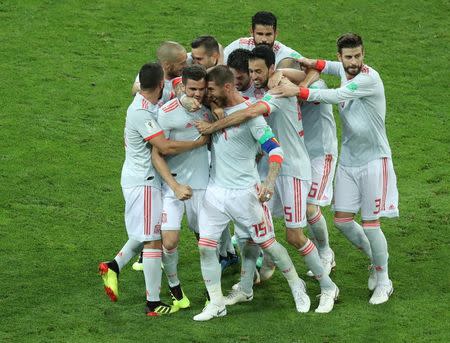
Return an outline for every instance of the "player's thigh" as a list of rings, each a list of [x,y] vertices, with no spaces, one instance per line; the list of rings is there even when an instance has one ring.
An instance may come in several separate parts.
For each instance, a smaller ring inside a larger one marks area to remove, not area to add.
[[[225,211],[225,207],[224,206],[226,194],[225,189],[217,187],[212,187],[208,186],[208,188],[205,192],[203,200],[200,207],[198,218],[199,234],[200,238],[205,238],[217,241],[219,240],[223,231],[227,226],[231,218]]]
[[[127,232],[129,237],[138,241],[144,242],[160,240],[161,236],[160,232],[161,228],[162,201],[161,190],[148,186],[136,186],[138,187],[127,188],[123,188],[123,193],[125,201],[125,223]]]
[[[311,180],[302,180],[294,177],[281,175],[276,179],[276,188],[280,198],[283,208],[286,228],[298,228],[305,227],[307,224],[306,214],[307,206],[306,199],[307,201],[307,195],[310,189],[311,184]]]
[[[253,241],[258,244],[262,243],[273,237],[274,237],[274,230],[269,208],[264,204],[259,201],[256,188],[251,188],[244,190],[239,190],[230,192],[230,196],[227,200],[226,207],[232,218],[235,224],[235,235],[240,239],[244,239],[246,238]]]
[[[180,230],[182,218],[184,213],[184,202],[176,198],[176,197],[171,189],[163,188],[163,201],[162,222],[161,229],[162,231],[171,230]]]
[[[336,171],[335,180],[334,200],[333,209],[336,212],[340,212],[357,213],[361,206],[361,195],[359,185],[355,175],[361,168],[347,167],[338,164]]]
[[[330,205],[333,197],[333,183],[336,166],[336,157],[330,154],[317,157],[311,160],[311,170],[312,178],[311,187],[309,191],[307,200],[308,204],[312,204],[320,206],[326,206]]]
[[[398,216],[398,192],[396,182],[396,177],[391,158],[382,158],[369,162],[367,165],[361,172],[360,180],[362,197],[361,214],[363,220],[374,220],[380,217],[394,217]]]
[[[204,200],[205,190],[197,189],[193,189],[193,193],[191,198],[185,201],[186,215],[189,229],[195,233],[199,233],[199,226],[198,219],[200,208]]]

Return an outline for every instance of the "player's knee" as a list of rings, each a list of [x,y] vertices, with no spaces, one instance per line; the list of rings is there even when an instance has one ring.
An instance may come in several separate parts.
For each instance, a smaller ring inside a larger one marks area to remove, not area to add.
[[[304,231],[300,228],[296,228],[298,229],[287,229],[286,232],[286,238],[289,244],[293,246],[297,249],[299,249],[305,245],[303,244],[306,244],[307,239],[303,232]]]
[[[317,215],[320,210],[319,206],[317,205],[311,204],[307,204],[307,208],[306,215],[308,220],[313,218]]]
[[[158,240],[154,241],[150,241],[144,242],[144,248],[151,249],[162,249],[162,244],[161,240]]]

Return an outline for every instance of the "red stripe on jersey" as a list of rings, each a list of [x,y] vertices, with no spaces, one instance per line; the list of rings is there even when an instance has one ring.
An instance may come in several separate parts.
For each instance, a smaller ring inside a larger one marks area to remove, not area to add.
[[[141,107],[144,109],[148,109],[148,102],[144,97],[141,102]]]
[[[304,137],[304,130],[300,131],[298,133],[300,137]]]
[[[271,110],[269,104],[267,102],[263,101],[261,101],[257,102],[263,104],[266,108],[267,112],[263,115],[266,116],[270,115]]]
[[[169,112],[175,109],[179,106],[179,104],[178,100],[174,100],[173,102],[168,103],[168,104],[163,106],[162,109],[165,113]]]
[[[173,79],[172,80],[172,87],[174,88],[179,84],[182,82],[182,77],[177,77]]]
[[[369,67],[368,69],[367,65],[363,65],[361,68],[361,73],[368,74],[369,72]]]
[[[251,38],[240,38],[239,40],[239,44],[250,45],[255,45],[255,43],[253,37],[249,37]]]
[[[273,232],[273,225],[269,208],[268,207],[265,202],[264,204],[263,202],[262,206],[264,211],[264,218],[267,226],[269,230],[269,232]]]
[[[149,186],[144,186],[144,226],[143,231],[144,229],[144,235],[147,235],[148,227],[149,208],[148,207],[148,190]]]
[[[323,175],[321,182],[317,199],[320,200],[323,198],[323,193],[326,187],[328,181],[329,175],[331,171],[331,166],[332,156],[331,154],[327,154],[325,160],[324,166]]]
[[[152,135],[145,138],[144,137],[144,141],[148,141],[154,138],[155,137],[160,135],[164,133],[163,131],[160,131]]]

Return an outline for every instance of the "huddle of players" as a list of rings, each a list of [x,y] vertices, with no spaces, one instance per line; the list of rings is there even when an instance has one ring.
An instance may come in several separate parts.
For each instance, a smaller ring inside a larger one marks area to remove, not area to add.
[[[112,261],[99,264],[107,293],[114,302],[118,295],[117,278],[122,267],[143,248],[143,261],[147,295],[147,315],[171,313],[190,305],[180,286],[177,274],[179,231],[184,208],[187,213],[188,225],[197,235],[203,276],[210,300],[206,307],[193,319],[202,321],[226,315],[226,305],[253,300],[253,279],[260,250],[280,269],[287,280],[299,312],[309,312],[310,302],[304,282],[299,278],[286,249],[276,241],[269,208],[277,215],[280,209],[285,220],[287,239],[303,256],[311,274],[319,281],[321,288],[320,301],[316,312],[330,312],[340,291],[329,276],[334,263],[334,254],[329,246],[326,222],[319,207],[329,205],[333,196],[332,183],[337,158],[337,142],[331,104],[338,103],[343,123],[343,145],[337,173],[334,207],[336,227],[354,244],[366,252],[373,264],[368,287],[374,291],[369,303],[378,304],[387,301],[393,289],[387,273],[387,245],[378,220],[380,216],[398,216],[396,182],[384,126],[385,104],[382,82],[375,70],[363,64],[363,46],[359,35],[345,34],[338,41],[338,62],[305,59],[298,53],[276,41],[276,18],[269,12],[258,12],[252,19],[252,37],[239,39],[224,49],[224,58],[229,67],[220,66],[220,52],[216,41],[211,47],[200,44],[206,37],[201,37],[192,44],[191,60],[212,70],[196,66],[185,67],[187,55],[178,44],[169,42],[162,45],[157,54],[162,66],[152,63],[144,65],[139,74],[140,89],[128,110],[125,131],[126,157],[122,174],[122,186],[126,204],[125,217],[129,240]],[[221,272],[217,254],[218,241],[230,220],[234,222],[241,249],[242,262],[241,279],[228,296],[223,297],[220,280]],[[328,89],[321,79],[314,82],[316,73],[289,70],[275,71],[275,65],[294,66],[297,60],[306,68],[341,76],[342,86],[337,89]],[[170,307],[159,300],[162,260],[174,301]],[[211,134],[211,170],[208,162],[207,134]],[[363,227],[356,223],[353,217],[361,209]],[[302,232],[308,221],[311,235],[311,241]],[[255,156],[261,153],[265,156],[258,161],[261,177],[256,169]],[[166,63],[163,58],[165,46],[169,57],[180,56]],[[279,85],[267,92],[269,78]],[[300,112],[297,97],[305,101]],[[182,73],[182,87],[175,77]],[[286,81],[283,73],[297,84]],[[160,175],[165,182],[162,187]]]

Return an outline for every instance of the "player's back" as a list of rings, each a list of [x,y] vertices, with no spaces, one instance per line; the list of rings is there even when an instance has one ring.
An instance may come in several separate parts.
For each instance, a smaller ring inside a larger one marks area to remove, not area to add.
[[[230,127],[217,132],[212,135],[211,174],[211,181],[221,187],[233,189],[244,189],[252,186],[260,181],[256,167],[255,157],[259,148],[259,144],[254,137],[256,131],[264,129],[267,125],[262,117],[258,117],[250,120],[237,126]],[[246,101],[232,107],[224,108],[225,117],[239,110],[247,108],[251,103]]]
[[[158,123],[164,131],[167,138],[176,141],[193,141],[197,139],[201,136],[193,123],[197,120],[209,120],[209,111],[204,107],[195,112],[189,112],[184,109],[178,99],[175,98],[167,103],[158,110]],[[208,150],[206,145],[175,155],[171,155],[166,157],[168,165],[172,173],[176,174],[176,178],[179,183],[190,185],[194,189],[205,189],[207,185],[209,177],[209,171]]]

